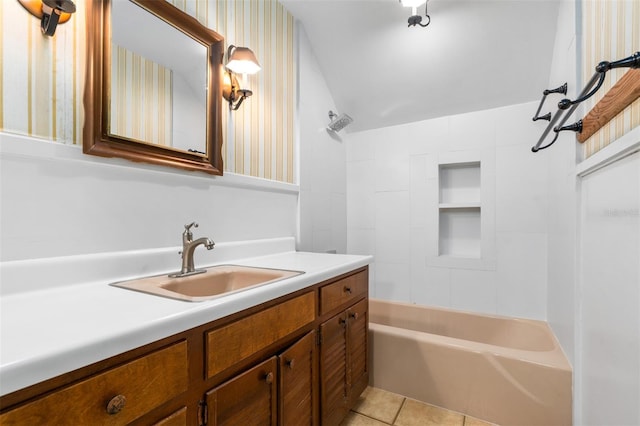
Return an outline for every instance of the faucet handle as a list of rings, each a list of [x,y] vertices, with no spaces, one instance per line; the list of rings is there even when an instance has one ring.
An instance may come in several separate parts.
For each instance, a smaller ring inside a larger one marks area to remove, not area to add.
[[[196,228],[200,225],[197,224],[199,223],[193,222],[192,223],[184,225],[186,231],[190,231],[191,226],[192,227]]]

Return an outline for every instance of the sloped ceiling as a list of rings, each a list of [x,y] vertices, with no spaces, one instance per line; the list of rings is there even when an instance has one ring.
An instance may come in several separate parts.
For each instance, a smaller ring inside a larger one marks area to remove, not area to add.
[[[280,0],[302,26],[308,37],[339,111],[349,114],[356,121],[345,130],[357,131],[537,100],[547,86],[557,23],[559,0],[430,0],[427,8],[432,21],[427,28],[407,27],[410,9],[402,7],[398,0]],[[418,11],[424,15],[424,5]]]

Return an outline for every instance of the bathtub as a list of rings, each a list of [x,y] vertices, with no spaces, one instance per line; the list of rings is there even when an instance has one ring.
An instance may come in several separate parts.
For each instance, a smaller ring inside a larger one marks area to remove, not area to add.
[[[459,311],[377,300],[370,300],[369,310],[371,377],[372,386],[501,425],[570,425],[572,421],[572,371],[552,331],[545,322],[487,315],[481,315]]]

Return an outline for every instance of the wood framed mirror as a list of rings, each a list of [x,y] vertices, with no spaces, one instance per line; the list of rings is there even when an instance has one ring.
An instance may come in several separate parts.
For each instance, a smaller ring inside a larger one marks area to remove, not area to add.
[[[151,0],[87,0],[87,67],[84,99],[85,119],[83,138],[83,153],[92,155],[123,158],[134,161],[156,164],[219,175],[223,175],[222,142],[222,91],[224,40],[222,36],[204,26],[194,18],[165,1]]]

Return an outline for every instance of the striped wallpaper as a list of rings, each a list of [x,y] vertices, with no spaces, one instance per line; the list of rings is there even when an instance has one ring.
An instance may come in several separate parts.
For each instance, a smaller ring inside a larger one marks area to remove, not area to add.
[[[225,171],[286,182],[295,182],[294,109],[295,71],[293,18],[277,0],[167,0],[196,18],[202,23],[225,37],[226,45],[232,44],[249,47],[254,51],[262,67],[262,72],[248,77],[247,86],[255,94],[243,104],[238,111],[230,112],[225,108],[223,114],[223,150]],[[59,26],[54,37],[46,38],[41,35],[39,21],[26,12],[16,0],[0,0],[0,128],[7,131],[40,137],[66,143],[81,144],[84,115],[82,103],[86,49],[84,38],[86,27],[84,0],[76,0],[77,11],[68,23]]]
[[[132,139],[151,142],[166,146],[172,146],[172,71],[121,46],[112,44],[112,74],[111,85],[112,89],[110,121],[110,133]]]
[[[583,82],[588,81],[595,71],[595,66],[603,60],[612,61],[624,58],[640,50],[640,0],[588,0],[582,2],[583,32],[582,47],[583,57],[582,72]],[[584,143],[584,159],[589,157],[640,124],[640,98],[628,107]],[[607,92],[628,69],[619,69],[609,71],[602,87],[592,98],[585,102],[584,111],[585,115]]]

